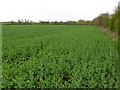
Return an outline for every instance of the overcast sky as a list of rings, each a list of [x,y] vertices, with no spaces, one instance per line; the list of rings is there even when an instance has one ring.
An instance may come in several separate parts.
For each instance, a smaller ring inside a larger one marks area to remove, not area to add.
[[[35,21],[43,20],[48,21],[46,20],[52,21],[56,21],[54,20],[60,21],[75,20],[75,21],[80,19],[91,20],[93,19],[101,13],[107,12],[112,13],[113,13],[113,11],[117,5],[119,1],[120,0],[0,0],[0,21],[8,21],[13,20],[17,21],[19,19],[29,19]]]

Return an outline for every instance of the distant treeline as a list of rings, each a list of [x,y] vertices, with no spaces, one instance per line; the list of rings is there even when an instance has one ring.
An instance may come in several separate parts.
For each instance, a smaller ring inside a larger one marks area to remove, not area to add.
[[[19,19],[17,22],[13,21],[7,22],[3,22],[3,24],[14,25],[23,25],[21,24],[25,25],[29,25],[30,23],[30,25],[35,24],[47,25],[45,24],[50,25],[93,25],[100,26],[105,28],[109,28],[109,30],[118,32],[120,28],[120,22],[119,24],[120,18],[120,9],[118,6],[114,11],[114,13],[112,14],[107,13],[103,13],[98,16],[91,21],[88,21],[80,19],[81,20],[75,21],[65,21],[67,22],[59,21],[52,21],[54,22],[47,21],[43,21],[39,20],[39,22],[35,22],[30,20],[26,20],[25,18],[25,20]]]
[[[24,25],[35,24],[48,25],[46,24],[55,25],[86,25],[91,24],[91,21],[86,21],[81,19],[77,21],[70,21],[70,20],[65,22],[61,21],[43,21],[39,20],[39,22],[35,22],[30,20],[26,20],[25,18],[25,20],[19,19],[17,22],[13,21],[7,22],[3,22],[3,24],[12,25],[20,25],[18,24],[22,25],[23,24]]]

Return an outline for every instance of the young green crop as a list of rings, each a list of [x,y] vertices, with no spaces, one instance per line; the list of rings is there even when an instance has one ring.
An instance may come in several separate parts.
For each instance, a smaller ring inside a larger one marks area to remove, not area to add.
[[[110,38],[108,37],[102,32],[97,28],[93,26],[61,25],[3,25],[3,52],[2,58],[3,80],[2,87],[5,88],[88,88],[86,87],[93,88],[117,88],[117,68],[116,70],[118,57],[118,52]]]

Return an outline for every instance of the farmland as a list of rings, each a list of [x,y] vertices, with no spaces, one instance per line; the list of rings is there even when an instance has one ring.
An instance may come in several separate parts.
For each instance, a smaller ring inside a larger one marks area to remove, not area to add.
[[[88,88],[86,87],[93,88],[117,88],[117,82],[118,84],[117,75],[117,69],[118,51],[111,39],[106,35],[99,29],[97,27],[91,26],[69,25],[3,25],[3,29],[2,54],[2,68],[3,80],[2,87],[5,88],[60,88]]]

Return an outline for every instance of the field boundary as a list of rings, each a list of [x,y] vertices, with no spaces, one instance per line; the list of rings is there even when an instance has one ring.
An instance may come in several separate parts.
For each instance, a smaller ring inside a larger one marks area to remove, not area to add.
[[[111,41],[113,41],[117,42],[118,40],[118,33],[117,32],[113,32],[108,29],[110,28],[107,28],[99,27],[102,32],[103,32],[113,40]]]

